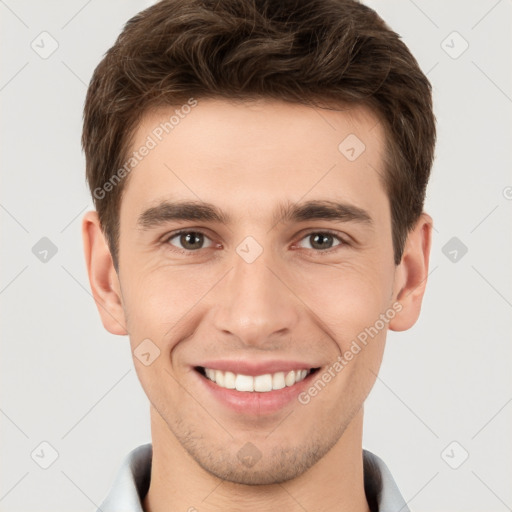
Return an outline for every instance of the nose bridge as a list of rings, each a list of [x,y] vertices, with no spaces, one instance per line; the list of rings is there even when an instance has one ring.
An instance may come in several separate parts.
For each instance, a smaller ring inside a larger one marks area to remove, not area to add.
[[[245,256],[254,250],[249,241],[247,246],[241,243],[233,257],[233,269],[228,275],[222,287],[222,292],[216,307],[215,322],[215,327],[225,333],[231,333],[240,339],[246,345],[263,345],[276,336],[285,336],[290,334],[298,320],[297,302],[293,299],[293,295],[281,280],[285,281],[284,277],[280,279],[276,276],[278,267],[270,251],[263,251],[253,260]],[[249,252],[242,252],[249,247]]]

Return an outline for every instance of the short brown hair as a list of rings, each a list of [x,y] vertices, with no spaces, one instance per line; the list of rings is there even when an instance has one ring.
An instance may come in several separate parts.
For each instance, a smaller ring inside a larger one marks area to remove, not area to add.
[[[119,209],[126,178],[101,198],[97,193],[123,165],[137,124],[150,108],[183,103],[192,98],[215,98],[252,99],[265,97],[309,105],[364,105],[370,107],[384,125],[386,136],[384,184],[390,201],[395,264],[400,263],[406,238],[422,211],[428,179],[433,161],[436,132],[432,103],[431,85],[407,47],[372,9],[354,0],[162,0],[128,20],[118,39],[97,67],[90,82],[85,103],[82,142],[85,154],[87,179],[116,269],[118,265]]]

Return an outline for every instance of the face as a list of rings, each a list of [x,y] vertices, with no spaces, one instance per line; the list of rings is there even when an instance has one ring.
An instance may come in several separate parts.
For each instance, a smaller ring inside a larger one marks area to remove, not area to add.
[[[203,469],[225,480],[249,484],[277,483],[299,476],[326,454],[338,441],[361,408],[378,372],[390,319],[399,314],[395,302],[399,292],[398,268],[394,265],[389,201],[382,184],[384,135],[376,118],[361,106],[342,111],[317,109],[270,100],[234,103],[222,100],[201,100],[159,142],[153,130],[172,115],[175,108],[148,113],[135,134],[132,150],[137,150],[152,137],[157,143],[132,171],[123,195],[120,213],[119,298],[138,376],[155,412],[170,437],[176,440]]]

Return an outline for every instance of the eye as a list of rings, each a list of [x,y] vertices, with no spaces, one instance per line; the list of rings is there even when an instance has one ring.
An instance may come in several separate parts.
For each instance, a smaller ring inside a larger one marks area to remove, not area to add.
[[[298,246],[308,249],[312,249],[317,251],[326,251],[340,245],[345,245],[348,243],[338,236],[333,233],[324,231],[318,231],[316,232],[312,232],[308,234],[299,242]],[[300,242],[305,241],[309,246],[304,247]],[[333,243],[337,240],[338,242],[337,244]]]
[[[196,231],[180,231],[173,234],[166,239],[165,242],[182,251],[195,251],[212,246],[213,242],[203,233]],[[177,239],[178,247],[170,241]],[[206,239],[208,241],[208,245],[204,246]]]

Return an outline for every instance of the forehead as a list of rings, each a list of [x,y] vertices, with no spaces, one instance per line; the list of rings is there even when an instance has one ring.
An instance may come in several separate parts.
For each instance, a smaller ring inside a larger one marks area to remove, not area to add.
[[[384,139],[383,129],[376,116],[368,108],[361,106],[341,107],[337,110],[316,108],[274,100],[238,101],[215,99],[199,99],[180,105],[156,109],[146,113],[134,134],[128,159],[133,152],[139,153],[135,165],[130,171],[122,205],[132,208],[172,197],[227,203],[235,207],[238,199],[240,209],[256,215],[255,207],[271,202],[278,197],[295,201],[306,195],[313,200],[315,195],[328,196],[338,189],[345,200],[358,201],[353,196],[382,186]]]

